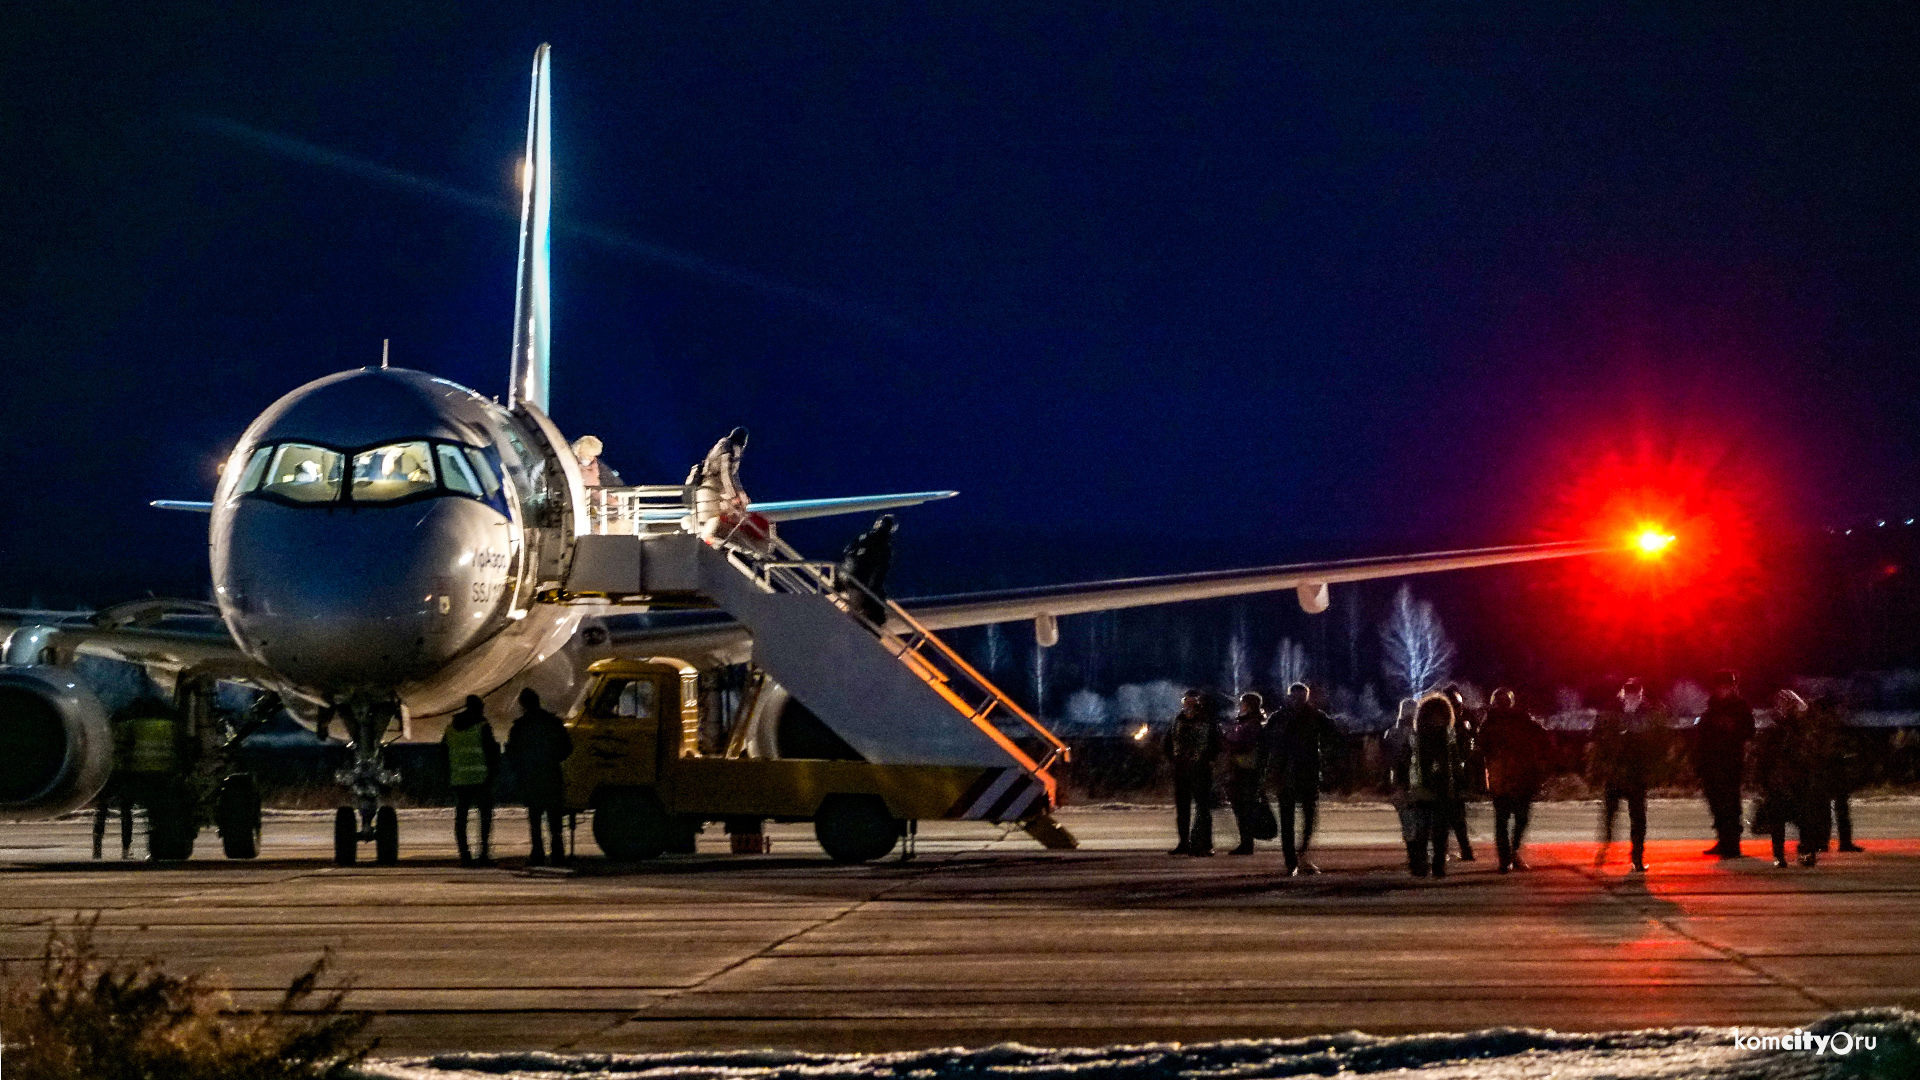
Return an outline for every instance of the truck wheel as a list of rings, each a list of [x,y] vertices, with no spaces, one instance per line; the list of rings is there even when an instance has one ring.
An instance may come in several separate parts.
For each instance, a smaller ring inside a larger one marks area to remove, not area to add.
[[[604,792],[593,812],[592,831],[596,844],[609,859],[619,862],[635,862],[653,859],[664,852],[673,838],[673,821],[650,790],[627,789]]]
[[[359,835],[357,813],[353,807],[339,807],[336,811],[334,826],[334,841],[335,863],[340,866],[351,866],[356,864]]]
[[[252,859],[258,856],[261,831],[261,804],[255,780],[251,774],[239,773],[227,777],[222,781],[216,809],[216,824],[225,855],[232,859]]]
[[[374,823],[376,863],[380,865],[396,865],[399,860],[399,844],[397,818],[397,813],[392,806],[382,806],[377,809]]]
[[[177,861],[190,859],[199,828],[191,799],[181,785],[169,784],[153,795],[147,806],[148,820],[147,838],[149,858],[161,861]]]
[[[816,838],[829,857],[836,863],[859,863],[881,858],[893,849],[902,833],[902,822],[891,815],[882,800],[875,796],[836,795],[826,799],[815,819]]]

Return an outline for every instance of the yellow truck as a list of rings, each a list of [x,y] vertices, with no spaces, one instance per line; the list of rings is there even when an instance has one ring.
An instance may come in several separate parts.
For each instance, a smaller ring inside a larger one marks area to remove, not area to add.
[[[697,669],[671,660],[608,659],[591,664],[586,694],[568,722],[575,747],[565,766],[567,804],[572,811],[591,811],[594,841],[609,858],[619,861],[647,860],[669,851],[692,851],[692,835],[704,822],[723,821],[734,834],[758,834],[762,822],[813,821],[820,846],[836,862],[858,863],[888,854],[919,819],[971,819],[1018,824],[1048,847],[1074,847],[1073,839],[1047,816],[1057,799],[1050,775],[1014,766],[879,764],[863,761],[749,757],[737,739],[724,753],[703,755],[698,746],[702,704]]]

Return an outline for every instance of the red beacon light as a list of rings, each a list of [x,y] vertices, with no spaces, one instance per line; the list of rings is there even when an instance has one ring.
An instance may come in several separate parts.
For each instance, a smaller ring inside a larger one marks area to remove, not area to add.
[[[1657,528],[1649,526],[1640,529],[1632,538],[1632,547],[1644,558],[1656,558],[1663,554],[1672,546],[1676,539],[1674,535]]]

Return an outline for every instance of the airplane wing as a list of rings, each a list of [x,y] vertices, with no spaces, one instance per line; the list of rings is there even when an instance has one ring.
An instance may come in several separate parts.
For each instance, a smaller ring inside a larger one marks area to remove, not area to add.
[[[1357,559],[1081,583],[900,601],[910,614],[928,629],[938,630],[1192,600],[1296,589],[1308,611],[1325,610],[1327,585],[1373,579],[1587,555],[1624,549],[1619,543],[1578,541],[1471,549],[1395,557]]]
[[[28,610],[0,610],[0,638],[22,626],[44,626],[55,630],[55,643],[61,653],[76,651],[136,663],[160,671],[177,673],[188,668],[218,669],[224,677],[257,681],[263,686],[271,685],[270,673],[244,656],[211,605],[194,601],[153,599],[129,602],[93,612],[59,612]]]
[[[161,499],[151,501],[149,505],[154,508],[170,510],[204,513],[211,513],[213,505],[211,501],[201,501]]]
[[[873,511],[915,505],[956,496],[958,491],[931,491],[899,494],[769,502],[750,502],[748,510],[775,522]]]

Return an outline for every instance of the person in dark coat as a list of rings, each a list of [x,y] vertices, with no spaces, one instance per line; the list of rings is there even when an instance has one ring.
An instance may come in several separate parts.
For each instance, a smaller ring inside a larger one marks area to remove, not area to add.
[[[562,720],[542,707],[537,692],[530,688],[521,690],[518,700],[523,713],[511,727],[505,755],[529,815],[531,843],[528,865],[545,865],[549,859],[543,849],[542,820],[544,816],[551,832],[552,863],[564,866],[567,857],[562,832],[564,801],[564,779],[561,765],[572,752],[572,739]]]
[[[1709,705],[1697,723],[1692,759],[1712,818],[1717,842],[1704,853],[1724,858],[1740,858],[1741,810],[1741,788],[1747,744],[1756,730],[1752,707],[1740,696],[1734,672],[1722,670],[1713,676]]]
[[[448,758],[449,781],[456,798],[454,830],[461,866],[475,865],[469,845],[467,825],[470,809],[477,809],[479,821],[479,866],[492,866],[490,854],[494,793],[502,754],[500,746],[486,718],[482,698],[469,694],[462,710],[454,716],[443,734],[442,743]]]
[[[1615,821],[1622,802],[1626,806],[1629,820],[1631,868],[1636,872],[1645,872],[1645,845],[1647,826],[1647,793],[1655,764],[1663,758],[1662,742],[1665,725],[1646,698],[1644,685],[1639,678],[1628,678],[1618,694],[1618,708],[1601,713],[1596,723],[1591,751],[1591,772],[1594,784],[1603,791],[1600,842],[1594,866],[1605,866],[1614,834]]]
[[[850,542],[842,552],[840,571],[860,587],[851,590],[850,598],[856,610],[870,622],[881,625],[885,620],[886,579],[891,566],[893,537],[897,527],[896,518],[890,514],[882,514],[872,527]]]
[[[1452,704],[1444,695],[1434,694],[1422,699],[1417,707],[1412,735],[1406,742],[1405,755],[1394,765],[1407,811],[1411,835],[1407,843],[1409,870],[1415,877],[1444,877],[1452,806],[1458,795],[1464,762],[1457,745]]]
[[[1413,834],[1410,805],[1406,797],[1406,779],[1400,771],[1403,763],[1408,759],[1418,703],[1412,698],[1399,701],[1395,722],[1381,737],[1381,748],[1388,770],[1387,785],[1399,820],[1403,843],[1411,843]]]
[[[1192,688],[1184,695],[1182,709],[1174,718],[1163,740],[1163,749],[1170,762],[1173,774],[1178,843],[1170,855],[1212,856],[1213,852],[1212,831],[1212,811],[1214,804],[1214,766],[1222,744],[1218,710],[1208,694]]]
[[[1530,817],[1531,806],[1545,780],[1551,749],[1547,731],[1518,705],[1514,690],[1503,688],[1493,692],[1479,734],[1486,772],[1486,784],[1492,799],[1496,830],[1496,844],[1500,873],[1529,868],[1521,855],[1521,846]]]
[[[1828,839],[1837,838],[1837,851],[1858,852],[1865,850],[1854,842],[1851,816],[1850,795],[1861,784],[1865,763],[1858,737],[1845,723],[1839,708],[1829,701],[1809,706],[1808,719],[1824,761],[1822,799],[1829,817]],[[1828,850],[1824,843],[1821,852]]]
[[[1484,771],[1478,739],[1479,725],[1473,710],[1467,704],[1463,693],[1457,685],[1449,684],[1443,691],[1453,708],[1455,719],[1454,727],[1456,743],[1466,781],[1459,786],[1456,805],[1453,809],[1450,825],[1456,839],[1460,861],[1475,861],[1468,828],[1468,798],[1479,790]]]
[[[1754,738],[1755,780],[1759,794],[1754,813],[1755,826],[1769,833],[1775,867],[1786,868],[1785,833],[1788,823],[1793,824],[1798,835],[1797,851],[1801,866],[1814,867],[1818,851],[1826,845],[1827,806],[1823,789],[1824,747],[1820,745],[1820,733],[1813,728],[1806,703],[1790,690],[1779,691],[1773,721]]]
[[[1319,873],[1318,868],[1306,857],[1317,819],[1317,806],[1323,754],[1336,746],[1340,735],[1328,715],[1312,704],[1308,686],[1297,682],[1288,687],[1286,702],[1270,718],[1266,727],[1268,771],[1278,808],[1279,828],[1287,873],[1306,875]]]
[[[1239,842],[1232,855],[1251,855],[1254,851],[1261,816],[1266,809],[1261,789],[1262,739],[1265,717],[1261,695],[1252,691],[1240,695],[1237,714],[1226,722],[1221,738],[1222,748],[1228,763],[1228,795],[1239,832]]]

